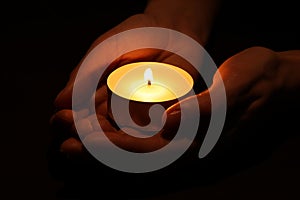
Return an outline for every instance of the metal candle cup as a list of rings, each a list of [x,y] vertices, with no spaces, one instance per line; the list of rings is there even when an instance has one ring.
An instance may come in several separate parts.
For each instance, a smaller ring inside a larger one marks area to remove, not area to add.
[[[107,80],[107,84],[109,89],[109,95],[114,101],[113,106],[115,107],[112,109],[112,102],[108,101],[109,116],[113,119],[117,119],[116,121],[119,128],[126,127],[135,127],[137,126],[128,120],[128,116],[121,114],[126,113],[125,109],[129,110],[131,119],[139,126],[146,126],[151,121],[152,126],[148,128],[150,132],[156,132],[160,130],[162,121],[160,116],[149,117],[149,110],[153,105],[158,104],[166,109],[173,104],[178,102],[178,98],[183,97],[188,95],[192,88],[194,83],[193,79],[185,70],[169,64],[156,62],[138,62],[125,65],[117,69],[110,74]],[[115,117],[112,111],[112,110],[118,111]]]

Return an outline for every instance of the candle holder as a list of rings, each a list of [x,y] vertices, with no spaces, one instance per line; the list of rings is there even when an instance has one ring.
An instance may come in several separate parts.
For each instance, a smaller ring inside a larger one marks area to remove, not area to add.
[[[178,102],[178,98],[182,97],[183,98],[189,96],[194,84],[193,78],[184,70],[175,66],[169,64],[154,62],[138,62],[125,65],[117,69],[110,74],[107,80],[109,101],[108,102],[108,115],[114,122],[118,129],[125,129],[130,128],[136,130],[140,133],[137,137],[149,137],[159,132],[162,128],[164,124],[162,117],[165,110],[172,105]]]
[[[140,102],[123,98],[117,95],[110,91],[109,94],[109,98],[114,100],[114,104],[112,105],[111,101],[108,102],[108,114],[111,120],[114,121],[115,126],[119,129],[125,129],[129,128],[134,129],[138,131],[146,137],[151,136],[156,133],[160,131],[163,125],[163,120],[162,118],[163,110],[165,110],[172,105],[178,102],[178,100],[173,100],[162,102],[157,102],[153,103],[149,102]],[[165,109],[154,109],[150,112],[152,107],[159,105]],[[113,113],[113,110],[118,111]],[[113,105],[114,107],[112,110]]]

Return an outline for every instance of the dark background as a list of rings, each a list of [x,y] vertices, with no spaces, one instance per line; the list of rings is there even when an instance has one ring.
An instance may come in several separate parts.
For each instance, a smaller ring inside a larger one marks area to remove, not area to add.
[[[54,111],[53,102],[56,95],[64,86],[72,69],[76,66],[92,42],[100,35],[129,16],[142,11],[146,1],[133,0],[99,2],[91,1],[50,1],[43,0],[39,1],[11,1],[5,4],[1,3],[1,66],[2,112],[1,119],[2,123],[1,156],[1,198],[7,195],[8,199],[58,199],[57,195],[63,186],[63,182],[54,178],[49,172],[47,153],[50,138],[49,119]],[[248,47],[255,46],[263,46],[278,51],[293,49],[300,49],[300,33],[298,29],[300,17],[297,6],[293,1],[275,2],[269,2],[253,1],[226,1],[222,7],[221,12],[218,17],[207,49],[218,65],[228,57]],[[299,157],[300,147],[299,129],[290,130],[297,134],[286,141],[268,157],[256,164],[210,184],[178,189],[159,194],[150,198],[167,199],[198,199],[202,197],[212,199],[256,199],[275,198],[296,199],[300,197],[298,192],[300,175],[299,171],[300,163]],[[296,112],[294,118],[299,118]]]

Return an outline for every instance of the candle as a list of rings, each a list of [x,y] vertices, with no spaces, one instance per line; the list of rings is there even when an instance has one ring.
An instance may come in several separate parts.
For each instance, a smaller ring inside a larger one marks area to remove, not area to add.
[[[182,69],[172,65],[164,63],[154,62],[137,62],[125,65],[117,69],[110,74],[107,80],[108,87],[113,93],[119,96],[133,101],[153,103],[158,102],[163,102],[173,100],[183,96],[191,90],[193,86],[193,79],[187,72]]]
[[[156,133],[161,129],[163,124],[161,119],[163,112],[162,110],[152,110],[150,119],[149,113],[150,109],[154,104],[158,104],[165,109],[177,102],[179,98],[189,94],[194,84],[193,79],[187,72],[180,68],[169,64],[156,62],[137,62],[124,65],[112,72],[107,79],[107,84],[109,88],[109,93],[113,99],[113,110],[112,107],[112,102],[108,100],[108,114],[110,118],[114,120],[120,129],[129,127],[139,131],[147,137]]]

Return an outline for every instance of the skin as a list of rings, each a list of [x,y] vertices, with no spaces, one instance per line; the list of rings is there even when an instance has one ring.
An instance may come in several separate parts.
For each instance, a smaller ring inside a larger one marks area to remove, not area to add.
[[[275,52],[263,47],[251,47],[227,59],[218,69],[224,83],[227,96],[227,119],[223,135],[237,135],[245,126],[255,126],[258,120],[257,116],[262,117],[269,117],[272,110],[280,108],[282,104],[293,105],[299,100],[299,92],[300,83],[299,79],[300,51]],[[134,28],[152,26],[169,28],[183,32],[205,46],[213,21],[214,14],[217,10],[217,1],[204,0],[200,1],[193,0],[187,1],[154,0],[149,1],[144,13],[130,17],[120,24],[97,38],[86,54],[106,38],[126,30]],[[146,152],[156,150],[167,144],[174,134],[172,128],[180,116],[180,109],[176,103],[166,111],[167,122],[163,130],[154,136],[146,139],[132,137],[117,129],[108,118],[107,101],[107,87],[104,81],[100,82],[95,98],[98,121],[106,135],[113,143],[127,150],[135,152]],[[71,72],[70,79],[66,86],[58,95],[55,101],[55,105],[58,110],[51,118],[51,124],[57,127],[65,133],[60,144],[60,151],[72,154],[81,154],[85,152],[84,148],[76,133],[71,106],[72,89],[76,73],[81,63]],[[191,67],[181,59],[170,53],[151,49],[144,49],[126,54],[111,65],[107,73],[124,64],[145,59],[173,64],[182,67],[195,77],[195,73]],[[187,120],[193,117],[193,108],[189,107],[190,98],[197,98],[201,112],[205,115],[210,116],[210,102],[209,93],[218,93],[219,80],[215,79],[210,87],[197,95],[183,100],[183,106],[190,110],[190,116],[185,116]],[[90,132],[85,138],[86,142],[102,146],[106,145],[104,140],[98,137],[98,130],[90,128]],[[83,127],[93,127],[91,124],[96,122],[90,120],[87,112],[86,119],[81,122]],[[195,147],[200,142],[195,140]],[[238,123],[244,126],[233,126]],[[181,16],[176,14],[181,11]]]
[[[204,0],[203,1],[189,0],[188,4],[184,1],[169,1],[171,0],[158,1],[154,0],[149,2],[143,14],[138,14],[130,17],[112,29],[97,38],[88,51],[87,54],[97,45],[109,37],[126,30],[141,27],[163,27],[173,29],[185,33],[203,45],[206,43],[209,33],[214,14],[218,8],[216,2]],[[152,151],[160,148],[169,142],[169,138],[162,135],[168,135],[162,131],[153,137],[141,140],[135,137],[131,137],[119,130],[115,129],[108,119],[107,108],[107,87],[105,82],[102,84],[100,79],[100,85],[97,91],[95,101],[98,120],[103,130],[112,142],[121,147],[131,151],[140,152]],[[60,147],[61,151],[69,153],[80,153],[84,151],[83,146],[78,138],[74,126],[73,113],[71,109],[73,84],[78,69],[81,63],[74,69],[66,86],[58,95],[55,101],[55,105],[58,110],[51,118],[51,124],[59,129],[57,132],[64,132],[65,136]],[[187,63],[182,59],[175,55],[168,52],[149,49],[145,49],[128,53],[115,61],[109,68],[107,74],[114,69],[128,63],[143,60],[147,60],[163,62],[182,67],[192,75],[196,79],[196,71]],[[96,142],[93,135],[97,135],[97,131],[91,129],[91,133],[85,139],[91,142]],[[81,125],[89,127],[90,122],[86,119]],[[97,143],[100,145],[104,145],[99,137]],[[174,17],[174,13],[181,13],[180,17]],[[209,4],[209,9],[203,7],[202,4]],[[200,8],[204,11],[200,13],[198,8]],[[164,9],[167,5],[168,9]]]

